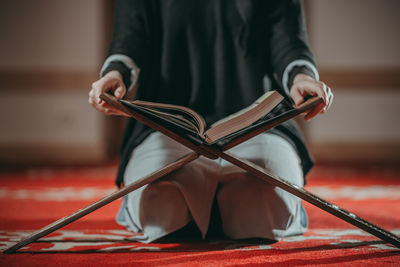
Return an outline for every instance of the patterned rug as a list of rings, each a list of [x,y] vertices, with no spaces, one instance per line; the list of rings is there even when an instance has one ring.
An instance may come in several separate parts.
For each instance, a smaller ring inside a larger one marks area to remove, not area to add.
[[[8,255],[0,254],[0,266],[180,266],[306,266],[310,265],[377,266],[400,266],[400,250],[357,228],[305,202],[310,222],[309,230],[305,235],[285,238],[273,244],[266,243],[260,240],[242,240],[238,241],[226,240],[143,244],[127,240],[132,234],[115,223],[114,217],[121,202],[118,200],[21,249],[16,253]],[[114,191],[114,182],[115,166],[108,167],[76,168],[37,168],[20,171],[4,171],[0,173],[0,250],[4,250],[32,232],[60,218],[70,214],[92,203]],[[306,189],[400,236],[400,170],[383,168],[350,168],[328,166],[315,168],[309,178]]]

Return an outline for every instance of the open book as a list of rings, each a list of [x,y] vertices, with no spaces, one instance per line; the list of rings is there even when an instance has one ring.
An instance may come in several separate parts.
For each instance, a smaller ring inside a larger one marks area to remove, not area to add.
[[[184,131],[193,134],[209,144],[216,142],[241,130],[255,123],[264,117],[285,98],[276,91],[271,91],[264,94],[253,103],[251,105],[208,126],[202,116],[193,110],[187,107],[177,105],[151,102],[136,100],[134,101],[120,100],[120,102],[129,108],[136,110],[174,125]]]
[[[301,114],[310,110],[323,102],[322,97],[313,97],[308,99],[303,103],[297,106],[290,105],[278,92],[272,91],[264,94],[250,106],[216,122],[208,127],[201,115],[189,108],[176,105],[142,101],[138,100],[131,101],[119,99],[107,93],[100,95],[100,98],[110,105],[151,128],[164,133],[168,136],[173,135],[181,142],[185,142],[190,147],[190,143],[198,145],[215,145],[221,149],[226,150]]]

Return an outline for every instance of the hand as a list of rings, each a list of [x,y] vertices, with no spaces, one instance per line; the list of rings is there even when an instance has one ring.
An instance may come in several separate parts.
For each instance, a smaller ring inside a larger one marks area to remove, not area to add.
[[[307,96],[319,96],[323,98],[324,102],[320,104],[306,114],[305,117],[306,121],[311,119],[320,113],[326,113],[332,103],[334,97],[332,93],[330,88],[323,82],[314,80],[313,78],[305,74],[300,74],[302,73],[296,75],[294,79],[293,84],[290,90],[290,95],[296,105],[298,105],[304,102]]]
[[[92,87],[89,93],[89,103],[97,110],[107,115],[127,115],[101,100],[99,95],[106,92],[112,91],[116,98],[121,98],[125,95],[126,91],[125,86],[123,82],[122,75],[117,71],[110,71],[104,76],[92,84]]]

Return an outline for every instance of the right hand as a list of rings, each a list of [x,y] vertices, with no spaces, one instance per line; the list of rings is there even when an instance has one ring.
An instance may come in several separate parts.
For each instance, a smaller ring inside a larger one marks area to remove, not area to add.
[[[91,89],[89,93],[89,100],[90,105],[94,107],[97,110],[107,115],[122,115],[127,116],[126,114],[119,110],[106,103],[100,99],[100,94],[111,91],[115,97],[119,98],[123,98],[126,92],[126,88],[123,82],[122,76],[119,72],[114,70],[109,72],[101,78],[93,83]]]
[[[316,81],[313,77],[300,73],[295,76],[292,86],[290,90],[290,95],[296,105],[298,105],[304,102],[307,96],[321,96],[325,101],[314,108],[305,115],[305,119],[309,120],[321,113],[326,113],[332,103],[334,97],[332,92],[330,88],[324,83],[320,81]]]

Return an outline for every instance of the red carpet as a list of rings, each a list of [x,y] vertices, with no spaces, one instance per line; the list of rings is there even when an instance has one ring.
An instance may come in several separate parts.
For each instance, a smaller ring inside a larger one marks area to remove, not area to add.
[[[313,206],[306,204],[310,222],[310,230],[303,236],[286,238],[274,244],[264,244],[258,241],[250,240],[237,242],[233,241],[193,242],[158,244],[144,244],[131,242],[124,240],[131,234],[115,223],[114,218],[121,201],[116,201],[28,246],[11,255],[0,254],[0,266],[173,266],[305,266],[309,265],[376,266],[400,266],[400,249],[395,248],[333,216]],[[101,198],[114,190],[113,183],[114,167],[107,168],[43,169],[43,168],[17,172],[1,172],[0,177],[0,249],[3,250],[28,234]],[[306,189],[335,203],[400,236],[400,170],[375,169],[357,170],[346,168],[319,167],[312,172]]]

